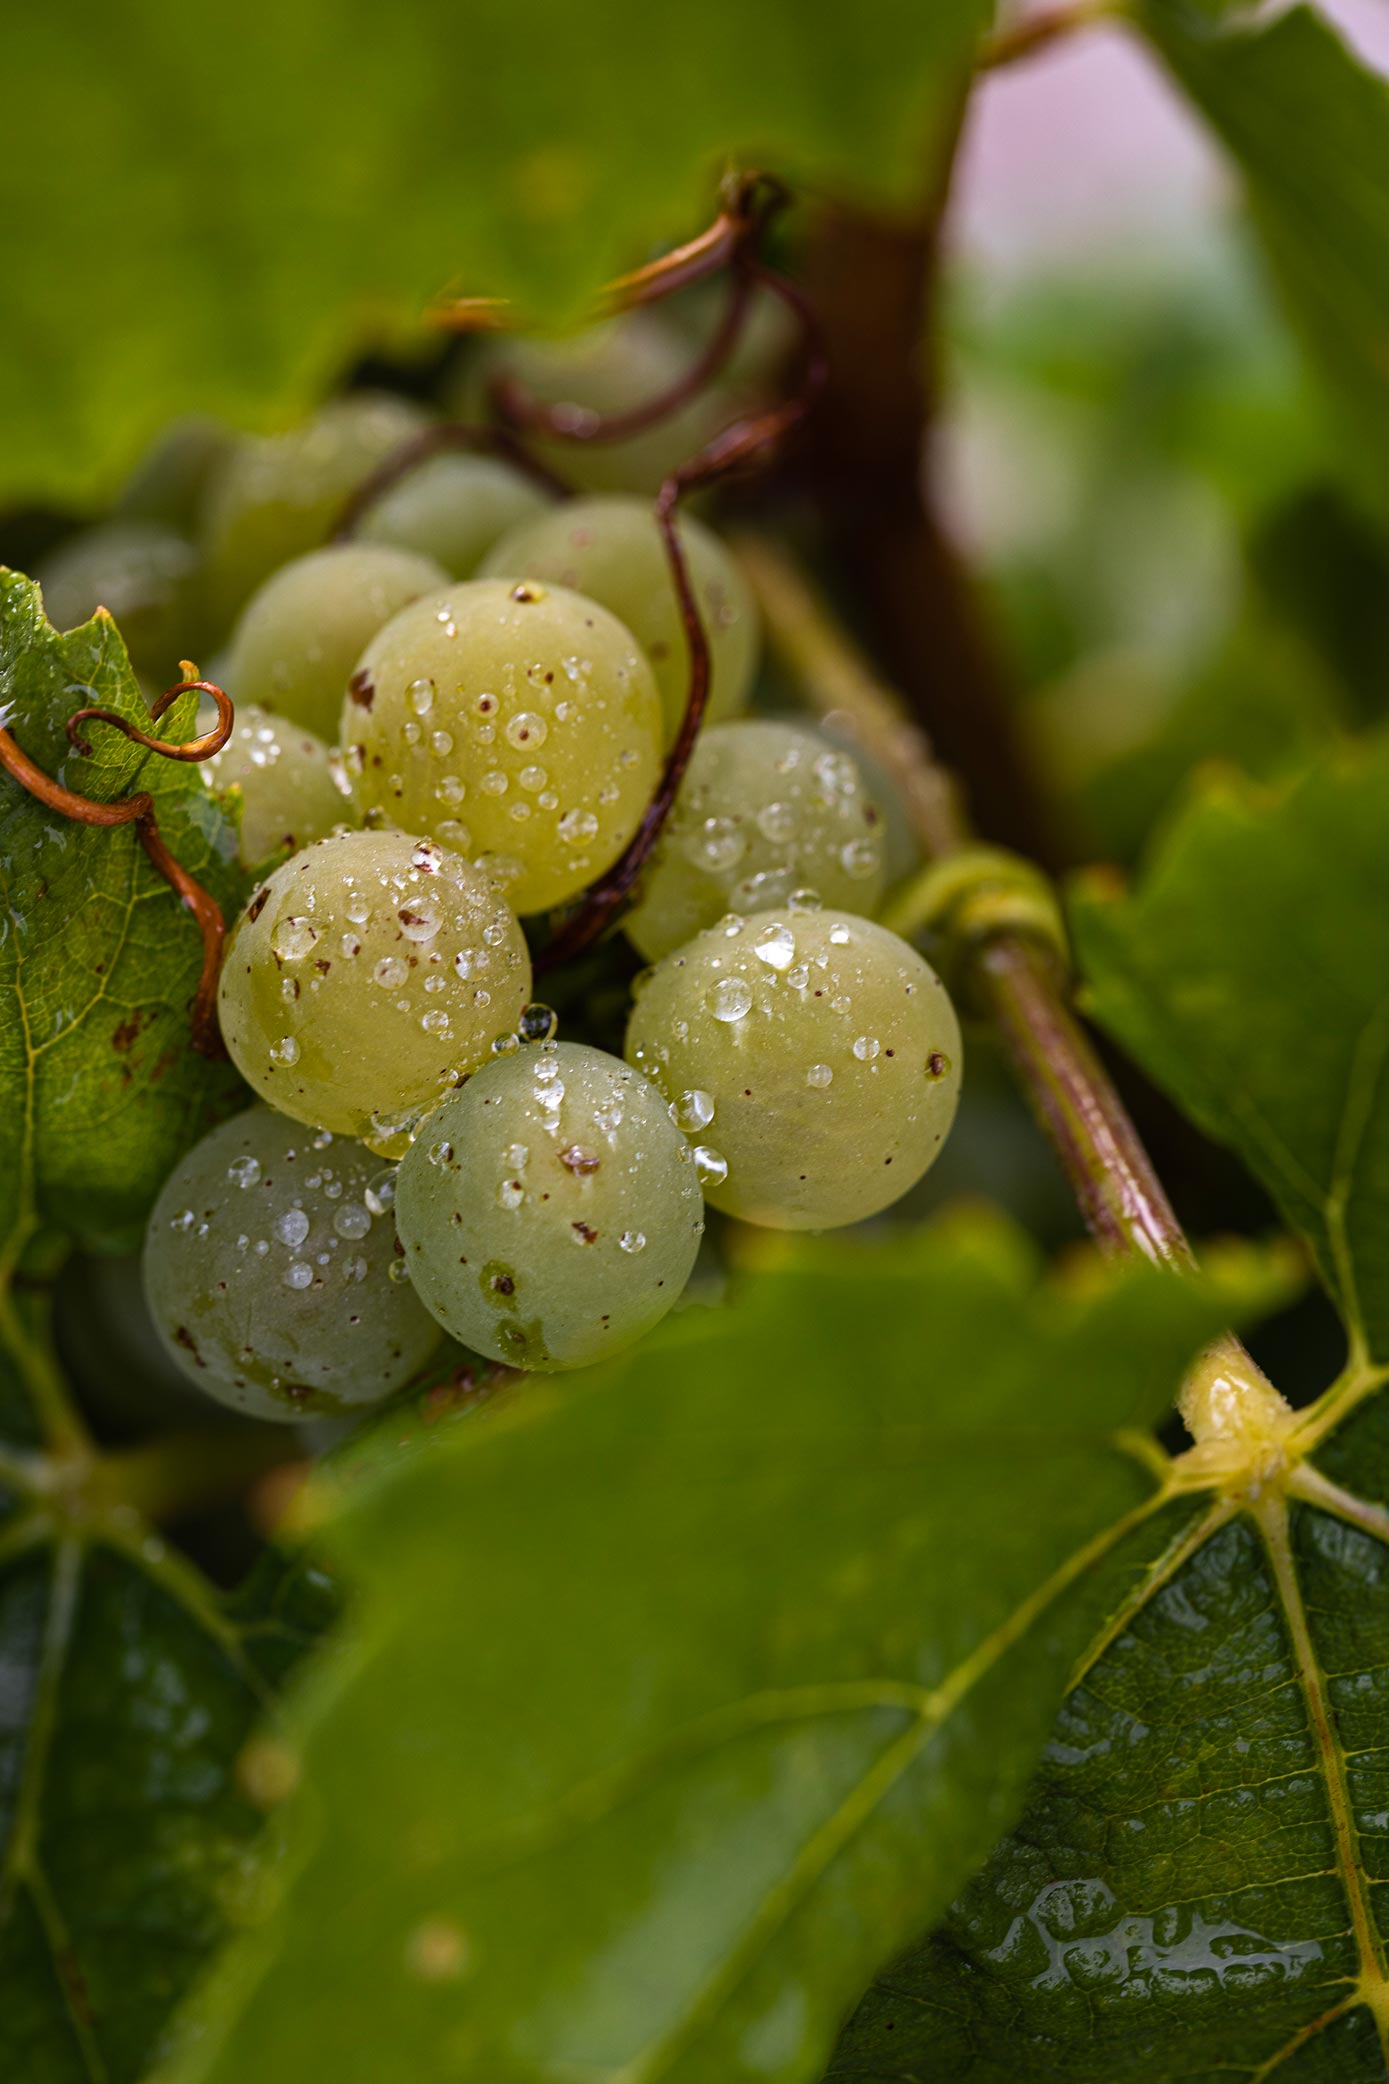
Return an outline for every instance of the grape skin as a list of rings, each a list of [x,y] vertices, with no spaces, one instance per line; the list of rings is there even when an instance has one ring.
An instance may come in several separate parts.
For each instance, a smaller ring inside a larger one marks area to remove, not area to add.
[[[877,907],[884,887],[883,819],[853,758],[812,731],[784,722],[755,719],[715,727],[701,735],[645,880],[640,901],[623,922],[628,937],[647,961],[655,961],[731,912],[743,913],[788,903],[797,890],[811,890],[823,903],[870,915]]]
[[[431,560],[398,549],[353,543],[329,546],[297,558],[273,574],[248,602],[232,636],[224,668],[227,688],[237,703],[252,702],[284,715],[325,739],[334,740],[350,675],[369,640],[400,608],[447,585],[447,573]]]
[[[165,684],[175,680],[180,654],[190,641],[198,560],[194,546],[171,529],[155,522],[131,519],[99,524],[76,533],[40,562],[36,574],[42,590],[46,615],[57,629],[68,630],[86,622],[102,606],[113,616],[132,662]]]
[[[391,1220],[372,1211],[366,1192],[382,1171],[380,1160],[353,1142],[318,1135],[260,1104],[211,1131],[171,1173],[149,1219],[142,1265],[147,1298],[163,1347],[188,1379],[216,1400],[259,1418],[289,1422],[375,1403],[409,1381],[438,1346],[439,1330],[407,1282],[391,1275],[398,1253]]]
[[[822,1229],[862,1220],[895,1202],[933,1163],[953,1119],[960,1087],[961,1034],[949,997],[933,969],[907,944],[884,928],[843,911],[770,911],[724,922],[661,960],[637,998],[626,1037],[626,1054],[676,1106],[693,1093],[710,1109],[698,1132],[707,1151],[705,1193],[712,1205],[747,1221],[779,1229]]]
[[[515,1366],[545,1371],[582,1366],[618,1351],[649,1329],[678,1300],[693,1267],[703,1226],[703,1203],[690,1150],[653,1087],[617,1059],[585,1045],[550,1042],[497,1059],[474,1076],[436,1112],[401,1164],[396,1214],[411,1278],[424,1303],[451,1334],[473,1349]]]
[[[685,374],[698,351],[664,316],[649,310],[633,312],[566,339],[517,338],[482,342],[465,375],[460,400],[461,417],[475,419],[484,414],[486,386],[497,373],[511,375],[541,404],[572,404],[593,415],[622,414],[672,388]],[[700,392],[666,418],[618,442],[587,443],[527,435],[528,446],[566,481],[587,490],[654,494],[668,474],[702,449],[730,417],[727,397]]]
[[[393,395],[362,392],[333,400],[304,425],[277,435],[244,438],[209,479],[202,505],[201,530],[206,567],[208,605],[219,633],[229,626],[252,593],[278,566],[323,544],[350,495],[377,465],[429,423],[421,408]]]
[[[374,502],[357,526],[358,541],[392,545],[431,558],[453,578],[470,578],[499,536],[547,509],[552,502],[536,483],[501,457],[463,452],[444,452],[420,462]]]
[[[237,1067],[259,1095],[298,1120],[359,1139],[392,1156],[405,1149],[413,1123],[465,1074],[487,1059],[494,1036],[514,1029],[532,988],[529,955],[518,924],[485,876],[448,850],[405,833],[347,832],[315,843],[279,867],[254,896],[230,935],[218,990],[222,1037]]]
[[[372,640],[354,676],[341,720],[345,762],[359,806],[411,829],[426,831],[487,869],[518,913],[534,912],[574,897],[617,859],[636,830],[655,786],[660,768],[660,705],[650,668],[628,631],[602,607],[561,588],[489,579],[462,583],[404,609]]]
[[[238,856],[247,867],[255,867],[282,849],[298,850],[356,820],[355,808],[327,745],[312,734],[252,704],[238,705],[232,734],[223,750],[199,765],[198,771],[209,788],[220,791],[235,786],[242,794]]]
[[[690,666],[689,649],[663,538],[649,501],[614,495],[567,502],[509,531],[493,548],[481,566],[483,576],[538,578],[596,599],[629,628],[653,667],[664,708],[666,749],[677,737],[688,703]],[[697,521],[683,517],[677,526],[710,647],[711,673],[705,723],[736,715],[745,707],[758,663],[759,637],[756,606],[743,576],[717,536]]]

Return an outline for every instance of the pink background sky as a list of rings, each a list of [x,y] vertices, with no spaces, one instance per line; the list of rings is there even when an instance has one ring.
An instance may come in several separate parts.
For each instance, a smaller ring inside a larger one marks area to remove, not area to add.
[[[979,94],[962,164],[956,233],[965,250],[1007,272],[1038,261],[1044,265],[1060,250],[1137,238],[1161,247],[1194,235],[1224,191],[1224,175],[1217,155],[1154,65],[1121,27],[1096,26],[986,82]],[[1370,62],[1389,74],[1389,0],[1323,0],[1322,9]]]

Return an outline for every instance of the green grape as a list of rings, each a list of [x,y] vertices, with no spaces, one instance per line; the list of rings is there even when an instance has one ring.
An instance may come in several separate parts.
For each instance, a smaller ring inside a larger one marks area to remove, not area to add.
[[[578,1367],[616,1352],[653,1326],[679,1298],[694,1263],[703,1226],[703,1204],[692,1154],[654,1088],[619,1060],[585,1045],[546,1042],[492,1062],[443,1104],[399,1167],[398,1224],[412,1281],[425,1304],[451,1334],[476,1350],[528,1370]]]
[[[173,421],[148,449],[114,503],[117,518],[159,523],[189,537],[197,535],[202,502],[211,479],[224,465],[238,439],[229,428],[212,419],[191,415]]]
[[[401,608],[448,585],[448,574],[430,559],[384,545],[349,543],[317,549],[291,561],[268,578],[246,605],[232,635],[224,666],[227,688],[237,702],[252,702],[287,716],[325,739],[335,739],[350,674],[369,641]]]
[[[391,1156],[404,1150],[415,1122],[453,1085],[487,1058],[493,1037],[514,1028],[530,996],[531,970],[526,944],[516,921],[484,874],[433,842],[398,832],[349,832],[318,841],[280,866],[254,896],[230,935],[218,990],[223,1038],[235,1064],[258,1094],[297,1120],[358,1138]]]
[[[337,826],[356,823],[355,809],[330,749],[314,735],[251,704],[238,706],[232,736],[222,751],[200,765],[199,772],[212,789],[239,788],[242,798],[239,855],[245,866],[254,867],[282,848],[299,849],[333,832]]]
[[[567,587],[601,603],[630,629],[652,666],[663,703],[666,748],[674,744],[686,711],[689,689],[689,649],[663,540],[651,504],[636,498],[609,495],[561,504],[509,531],[493,548],[482,565],[482,575],[535,578]],[[709,643],[711,670],[706,722],[732,716],[745,707],[756,668],[759,642],[755,604],[739,569],[718,538],[696,520],[681,519],[679,531]]]
[[[862,1220],[896,1201],[933,1164],[954,1116],[960,1085],[960,1032],[950,999],[935,972],[910,946],[882,927],[846,912],[787,909],[730,918],[659,962],[636,1001],[625,1042],[628,1060],[649,1075],[701,1143],[696,1155],[710,1203],[749,1222],[785,1229],[822,1229]]]
[[[420,463],[372,505],[357,527],[357,540],[393,545],[432,558],[455,578],[472,577],[484,555],[504,532],[546,510],[552,502],[533,480],[502,458],[481,453],[452,451],[438,454]]]
[[[229,626],[251,594],[278,566],[324,543],[351,493],[384,459],[428,424],[423,409],[399,397],[361,392],[331,402],[305,425],[278,435],[244,438],[209,481],[202,506],[202,531],[207,570],[208,602],[219,631]]]
[[[402,611],[380,632],[364,654],[343,710],[342,739],[347,769],[360,805],[410,829],[426,831],[486,869],[519,913],[534,912],[576,895],[615,861],[634,834],[660,770],[660,705],[650,668],[627,630],[606,609],[562,588],[492,579],[465,582]]]
[[[572,405],[595,415],[626,413],[670,390],[686,373],[698,352],[661,314],[638,310],[569,339],[508,338],[482,342],[465,374],[461,410],[464,417],[477,418],[483,409],[487,383],[498,373],[510,374],[542,405]],[[655,493],[667,475],[704,447],[729,417],[724,403],[703,391],[660,422],[616,442],[574,442],[527,435],[527,445],[565,480],[586,490]]]
[[[149,521],[105,522],[78,532],[41,561],[37,573],[47,615],[56,628],[67,631],[87,621],[101,605],[113,616],[134,665],[147,670],[161,688],[177,679],[179,659],[192,640],[196,610],[197,554],[191,543],[168,528]]]
[[[821,902],[868,914],[878,905],[884,885],[882,818],[852,757],[809,730],[776,721],[747,720],[716,727],[701,736],[645,881],[640,902],[623,922],[629,939],[652,962],[732,912],[742,914],[789,903],[797,891],[811,891]]]
[[[404,1277],[388,1207],[395,1180],[363,1146],[305,1128],[268,1107],[256,1106],[209,1132],[171,1173],[149,1218],[143,1260],[145,1291],[161,1342],[186,1376],[213,1398],[259,1418],[289,1422],[375,1403],[402,1386],[423,1366],[439,1343],[438,1329]]]

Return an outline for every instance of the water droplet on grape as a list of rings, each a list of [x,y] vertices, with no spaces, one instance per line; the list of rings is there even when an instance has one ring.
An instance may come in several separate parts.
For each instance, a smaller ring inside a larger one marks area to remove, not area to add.
[[[412,681],[407,688],[407,696],[411,707],[417,716],[422,717],[426,716],[432,708],[436,692],[434,682],[425,676]]]
[[[319,936],[316,928],[305,917],[287,916],[276,923],[271,942],[273,951],[282,961],[300,961],[308,955],[317,942]]]
[[[855,1039],[852,1045],[852,1054],[860,1061],[872,1061],[878,1057],[880,1050],[880,1044],[877,1038],[861,1035]]]
[[[244,1190],[255,1186],[261,1179],[261,1168],[258,1160],[252,1156],[246,1155],[235,1160],[229,1165],[227,1175],[229,1182]]]
[[[591,839],[597,834],[599,827],[597,816],[591,812],[576,807],[567,812],[559,819],[557,829],[559,837],[567,844],[578,845]]]
[[[364,1189],[364,1199],[369,1210],[374,1216],[383,1216],[395,1206],[397,1179],[397,1168],[393,1166],[376,1175]]]
[[[364,1205],[353,1202],[344,1204],[334,1212],[333,1227],[338,1237],[355,1242],[365,1237],[371,1229],[372,1215]]]
[[[619,1247],[628,1254],[636,1254],[645,1248],[647,1240],[642,1231],[628,1230],[622,1233],[619,1238]]]
[[[503,1180],[498,1187],[496,1199],[503,1209],[514,1210],[525,1201],[525,1191],[521,1182],[515,1178]]]
[[[692,1154],[697,1177],[703,1187],[717,1186],[727,1178],[729,1168],[726,1158],[714,1148],[703,1145],[695,1146]]]
[[[274,1234],[279,1241],[292,1248],[300,1246],[308,1236],[310,1228],[310,1220],[306,1212],[296,1207],[281,1214],[272,1225]]]
[[[806,1073],[806,1084],[814,1089],[823,1090],[831,1084],[833,1077],[832,1067],[823,1063],[810,1065]]]
[[[295,1261],[290,1264],[284,1275],[284,1284],[292,1290],[300,1291],[305,1290],[311,1286],[314,1279],[312,1266],[303,1261]]]
[[[745,1017],[752,1004],[752,992],[745,980],[737,975],[718,979],[706,996],[706,1004],[713,1017],[721,1022],[730,1023]]]
[[[839,946],[848,944],[851,938],[851,933],[849,927],[841,922],[837,922],[829,928],[828,940],[834,945]]]
[[[774,922],[763,928],[755,938],[754,951],[758,959],[772,969],[780,972],[787,970],[795,958],[795,941],[790,929],[780,922]]]
[[[272,1062],[291,1068],[300,1058],[300,1044],[294,1036],[284,1036],[272,1046],[269,1053]]]
[[[521,712],[509,720],[505,728],[506,739],[516,749],[535,750],[544,744],[548,735],[548,727],[544,718],[535,712]]]
[[[699,1089],[690,1089],[683,1092],[669,1110],[671,1117],[683,1131],[690,1133],[704,1128],[714,1119],[715,1103],[711,1095]]]

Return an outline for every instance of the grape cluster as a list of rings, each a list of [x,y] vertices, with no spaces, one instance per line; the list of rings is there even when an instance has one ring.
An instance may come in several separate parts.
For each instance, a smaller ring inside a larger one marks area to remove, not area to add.
[[[379,1400],[417,1375],[444,1334],[504,1365],[550,1371],[597,1361],[644,1333],[681,1298],[711,1209],[758,1226],[819,1229],[863,1220],[896,1202],[938,1155],[958,1099],[962,1043],[948,995],[922,956],[873,920],[887,881],[885,805],[851,754],[806,723],[748,713],[760,670],[756,607],[730,551],[702,521],[677,523],[712,662],[706,723],[621,926],[644,971],[608,945],[603,975],[629,998],[623,1055],[591,1045],[616,1033],[572,990],[563,1033],[533,997],[532,950],[623,856],[649,807],[687,706],[691,650],[664,542],[644,490],[670,462],[654,435],[606,451],[583,496],[559,500],[512,462],[453,449],[430,454],[364,507],[352,541],[327,543],[344,503],[388,454],[426,424],[420,407],[365,394],[335,402],[304,429],[241,441],[201,428],[176,428],[111,519],[65,546],[42,575],[51,614],[72,622],[108,596],[142,672],[161,674],[176,642],[220,645],[212,670],[238,705],[235,731],[203,776],[234,807],[254,890],[228,936],[219,990],[221,1034],[256,1103],[203,1138],[170,1177],[148,1223],[144,1285],[161,1337],[183,1372],[214,1396],[259,1416],[292,1420]],[[646,321],[563,351],[527,351],[527,383],[603,410],[620,388],[624,357],[652,370],[662,361]]]

